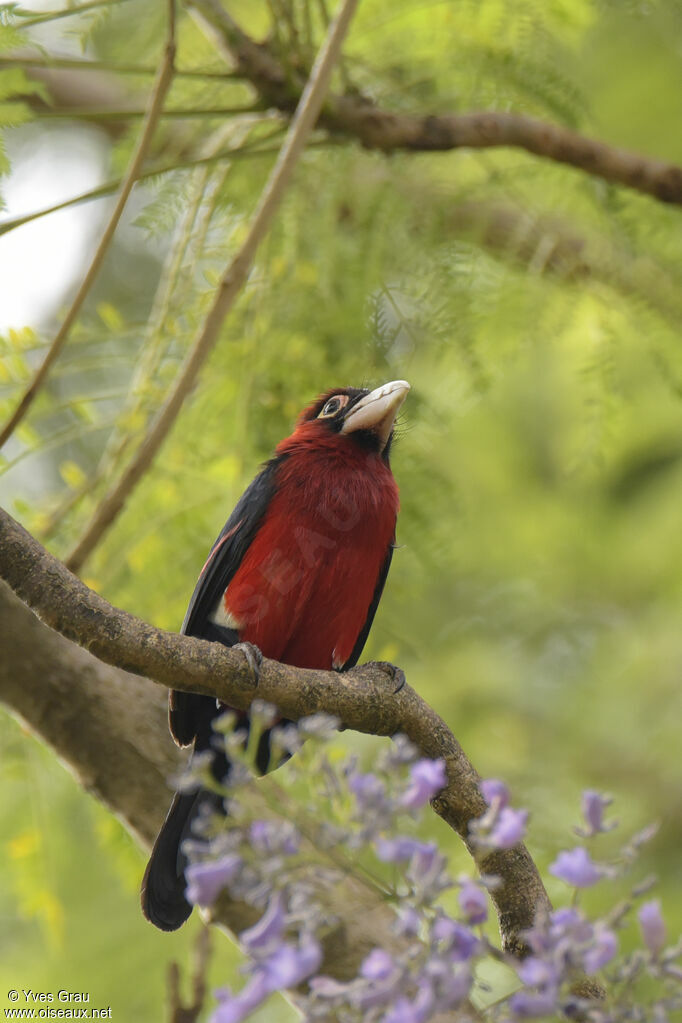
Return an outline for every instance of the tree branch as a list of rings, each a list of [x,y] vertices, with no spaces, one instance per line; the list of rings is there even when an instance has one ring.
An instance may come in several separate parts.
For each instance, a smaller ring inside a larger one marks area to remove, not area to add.
[[[13,518],[0,508],[0,577],[52,628],[107,663],[150,678],[161,685],[215,697],[238,709],[247,709],[256,697],[276,705],[285,716],[294,720],[321,711],[337,716],[348,728],[384,737],[404,732],[425,757],[445,759],[449,783],[432,803],[434,810],[455,830],[473,853],[468,831],[470,821],[485,812],[485,804],[478,787],[479,777],[445,722],[406,684],[396,693],[393,673],[380,664],[369,664],[344,673],[300,669],[264,659],[256,689],[246,659],[240,650],[160,630],[111,605],[87,587],[33,539]],[[531,926],[536,914],[552,908],[537,870],[525,847],[521,843],[512,849],[496,852],[478,860],[481,871],[501,876],[503,884],[491,894],[499,916],[503,947],[518,954],[524,950],[522,932]]]
[[[46,626],[0,580],[0,615],[3,625],[3,655],[0,659],[0,699],[51,747],[84,788],[101,801],[123,821],[149,851],[160,828],[171,797],[167,777],[180,771],[185,757],[170,739],[167,726],[167,699],[160,687],[103,663]],[[373,946],[398,949],[393,925],[395,916],[383,900],[354,878],[348,877],[329,895],[329,914],[340,921],[326,939],[324,971],[339,979],[351,979]],[[224,894],[211,918],[237,935],[260,916],[257,910]],[[265,798],[255,792],[250,795],[259,816],[272,817]]]
[[[465,147],[476,148],[515,147],[544,158],[569,165],[609,181],[619,183],[668,203],[682,204],[682,167],[611,146],[597,140],[587,138],[570,129],[517,113],[485,111],[448,115],[412,115],[392,112],[379,107],[365,95],[347,93],[329,96],[319,123],[330,131],[357,138],[365,148],[391,152],[399,150],[420,151],[445,151]],[[236,66],[238,72],[250,80],[265,100],[283,111],[290,111],[300,88],[300,77],[294,68],[284,69],[266,45],[257,43],[246,34],[217,0],[186,0],[209,28],[219,47]]]
[[[296,165],[319,114],[332,72],[358,0],[344,0],[319,52],[278,157],[265,185],[252,219],[247,236],[223,274],[210,309],[188,354],[170,394],[151,425],[136,454],[116,484],[105,496],[95,511],[80,540],[67,559],[68,566],[74,571],[78,571],[116,519],[127,499],[155,458],[195,381],[202,366],[217,342],[225,318],[231,309],[247,277],[259,246],[267,232],[293,174]]]

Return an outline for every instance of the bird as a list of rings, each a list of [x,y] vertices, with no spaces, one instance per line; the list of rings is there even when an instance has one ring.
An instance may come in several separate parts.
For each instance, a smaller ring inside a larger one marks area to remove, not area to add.
[[[324,392],[301,413],[290,436],[282,440],[241,497],[209,553],[188,606],[181,633],[231,646],[240,645],[257,677],[262,656],[296,667],[344,671],[356,665],[368,636],[387,577],[395,545],[399,495],[389,460],[396,416],[411,387],[406,380],[395,380],[373,389],[345,387]],[[193,823],[206,807],[225,813],[222,797],[203,789],[176,792],[152,851],[142,883],[141,899],[144,916],[157,927],[170,932],[181,926],[193,910],[186,897],[184,841],[193,836]],[[210,696],[169,691],[169,727],[176,744],[193,747],[193,754],[213,752],[212,771],[218,781],[229,780],[230,761],[213,747],[213,721],[227,709]],[[259,741],[254,764],[262,774],[271,767],[267,730]],[[248,714],[239,712],[236,726],[248,733]]]

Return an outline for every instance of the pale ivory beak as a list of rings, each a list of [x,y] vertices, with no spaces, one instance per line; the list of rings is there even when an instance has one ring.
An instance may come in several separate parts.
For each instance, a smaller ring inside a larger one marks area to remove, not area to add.
[[[388,382],[372,391],[351,408],[344,421],[341,433],[346,434],[361,430],[367,430],[377,435],[383,450],[388,442],[398,412],[410,389],[409,382],[402,380]]]

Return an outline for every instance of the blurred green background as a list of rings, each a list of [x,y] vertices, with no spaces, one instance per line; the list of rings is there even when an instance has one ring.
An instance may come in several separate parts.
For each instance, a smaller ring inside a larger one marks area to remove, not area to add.
[[[528,846],[542,869],[569,843],[583,787],[611,792],[624,830],[661,822],[635,876],[656,873],[671,933],[682,928],[682,772],[679,735],[682,718],[682,336],[681,209],[516,150],[379,155],[322,134],[308,150],[244,293],[162,452],[82,574],[110,601],[164,628],[177,629],[207,551],[240,493],[306,402],[329,387],[407,378],[414,388],[401,416],[392,462],[401,490],[400,545],[365,656],[393,660],[450,725],[482,775],[503,777],[532,814]],[[178,166],[205,147],[260,138],[260,154],[164,173],[142,187],[49,386],[3,455],[0,499],[59,556],[69,551],[161,401],[253,208],[284,128],[278,118],[256,109],[244,115],[165,118],[155,140],[154,158]],[[538,0],[423,3],[365,0],[353,25],[337,90],[349,80],[388,108],[415,112],[522,111],[651,156],[682,164],[682,5],[676,0]],[[160,935],[142,920],[136,894],[145,859],[123,830],[14,719],[0,716],[0,987],[88,990],[92,1007],[111,1005],[115,1020],[164,1020],[165,970],[172,957],[186,965],[197,920],[176,936]],[[140,124],[74,115],[55,129],[46,107],[16,97],[51,88],[24,71],[0,65],[0,112],[16,176],[41,152],[57,166],[85,134],[97,149],[105,181],[121,175]],[[105,4],[78,18],[43,20],[30,31],[55,52],[155,66],[164,29],[162,5],[135,0],[135,33],[130,33],[130,3]],[[12,409],[77,283],[75,276],[40,319],[13,323],[0,341],[0,411]],[[293,0],[280,6],[291,15],[273,27],[269,5],[231,2],[229,10],[288,57],[322,36],[320,6]],[[253,93],[242,81],[177,78],[167,105],[172,108],[252,107]],[[220,70],[223,65],[196,22],[182,13],[178,67]],[[150,76],[111,74],[121,102],[143,104]],[[217,985],[231,978],[238,955],[220,939],[211,978]],[[457,841],[435,818],[428,826],[452,851],[454,870],[467,868]],[[96,204],[79,207],[94,238],[105,211]],[[0,23],[0,45],[7,54],[26,42]],[[371,757],[376,744],[346,732],[341,739]],[[564,886],[547,878],[551,897],[565,900]],[[26,294],[41,294],[42,280],[27,277]],[[0,237],[4,246],[28,227]],[[594,903],[617,897],[608,888]]]

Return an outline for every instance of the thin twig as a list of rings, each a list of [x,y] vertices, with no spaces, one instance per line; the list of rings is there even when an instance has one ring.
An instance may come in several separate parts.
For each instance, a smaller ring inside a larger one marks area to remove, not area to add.
[[[71,423],[57,433],[52,433],[47,440],[41,440],[39,449],[42,458],[47,453],[60,448],[73,441],[80,440],[103,430],[110,430],[116,421],[112,418],[85,424],[79,422],[75,424]],[[0,465],[0,475],[4,474],[37,452],[38,447],[24,446],[19,451],[12,459],[3,459]],[[97,369],[102,369],[100,361]]]
[[[208,927],[203,926],[198,934],[194,948],[194,967],[192,973],[192,988],[191,1001],[188,1005],[183,1004],[180,992],[180,968],[176,962],[170,962],[168,971],[169,1023],[196,1023],[204,1006],[207,984],[206,980],[211,950],[210,932]]]
[[[134,63],[112,62],[104,60],[65,57],[48,54],[43,56],[13,52],[13,54],[0,56],[0,68],[13,67],[53,70],[71,70],[93,72],[107,72],[113,75],[127,75],[152,76],[158,73],[158,67]],[[175,68],[174,78],[187,78],[205,80],[243,80],[243,76],[228,70],[219,70],[183,69]]]
[[[68,17],[75,16],[105,7],[113,7],[118,3],[125,2],[125,0],[91,0],[79,6],[67,7],[51,11],[46,11],[39,14],[26,16],[20,9],[12,12],[17,21],[17,25],[22,29]]]
[[[73,571],[78,571],[118,516],[129,496],[151,464],[168,433],[193,386],[201,367],[217,342],[224,319],[232,307],[247,277],[259,245],[267,232],[293,174],[294,169],[321,109],[333,68],[358,0],[343,0],[338,13],[319,52],[281,150],[262,193],[252,219],[247,237],[223,274],[210,310],[189,352],[173,389],[151,426],[135,456],[117,483],[102,500],[80,540],[67,559],[67,563]]]
[[[114,210],[101,238],[90,266],[54,339],[42,363],[14,411],[0,432],[0,449],[25,416],[45,381],[51,367],[60,353],[76,320],[101,267],[133,187],[137,180],[151,143],[173,75],[175,50],[174,15],[169,15],[169,32],[149,106],[147,116],[121,188]],[[175,8],[171,0],[169,6],[171,13]]]
[[[35,113],[35,120],[66,120],[121,121],[140,119],[147,116],[147,110],[138,108],[123,109],[102,107],[98,108],[88,106],[80,108],[75,107],[60,109],[47,107],[38,109]],[[221,106],[202,108],[191,108],[167,109],[160,112],[159,119],[191,119],[195,118],[236,116],[261,112],[262,104],[250,104],[231,107]]]

